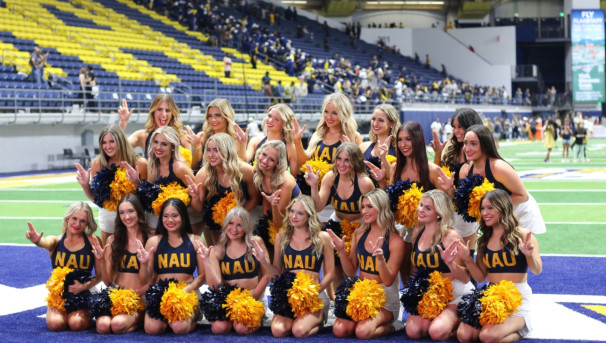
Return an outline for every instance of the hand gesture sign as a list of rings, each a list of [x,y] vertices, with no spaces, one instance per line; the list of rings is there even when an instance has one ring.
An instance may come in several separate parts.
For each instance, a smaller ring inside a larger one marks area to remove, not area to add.
[[[262,195],[267,202],[273,207],[277,207],[279,203],[280,199],[281,189],[278,189],[277,191],[270,195],[267,195],[265,192],[261,192]]]
[[[459,240],[452,241],[451,244],[444,250],[438,243],[437,247],[440,253],[440,255],[443,261],[448,264],[452,263],[455,259],[457,254],[457,248],[460,242]]]
[[[452,190],[454,183],[454,172],[449,178],[446,174],[442,168],[437,168],[438,174],[439,174],[438,179],[439,184],[438,187],[439,188],[448,194],[450,190]]]
[[[318,185],[319,175],[319,170],[316,174],[313,170],[309,163],[306,163],[307,169],[307,171],[304,176],[310,186],[316,186]]]
[[[460,257],[465,258],[469,256],[470,256],[470,248],[469,246],[471,241],[467,241],[466,243],[461,240],[458,240],[454,242],[458,243],[457,244],[457,249],[455,250]]]
[[[77,176],[76,174],[77,181],[80,185],[84,187],[88,185],[89,184],[90,176],[90,172],[89,170],[85,170],[79,163],[74,163],[75,166],[77,170]]]
[[[190,127],[191,126],[185,125],[184,128],[186,132],[186,140],[195,148],[199,146],[201,141],[201,136],[196,135]]]
[[[432,130],[433,140],[429,142],[432,149],[433,149],[436,154],[442,152],[444,148],[447,143],[447,141],[443,142],[441,142],[438,132]]]
[[[246,147],[248,136],[249,129],[247,127],[246,131],[243,131],[238,124],[234,123],[234,128],[236,132],[236,139],[239,143],[241,147],[242,146]]]
[[[293,130],[293,140],[297,141],[301,140],[304,133],[307,127],[307,125],[304,125],[303,128],[301,128],[296,118],[294,117],[292,118]]]
[[[28,221],[27,225],[28,223],[29,230],[25,232],[27,233],[25,235],[28,240],[37,245],[40,241],[41,240],[43,235],[43,230],[39,233],[36,232],[32,223]]]
[[[252,251],[253,256],[261,263],[266,260],[265,259],[265,250],[259,243],[256,239],[252,239],[253,248]]]
[[[94,238],[90,241],[92,241],[92,251],[96,259],[97,260],[102,261],[100,260],[104,260],[105,256],[106,248],[107,250],[108,245],[102,248],[100,244],[98,239]]]
[[[369,240],[369,243],[371,247],[372,255],[373,256],[383,256],[383,252],[384,254],[382,247],[384,239],[384,237],[380,237],[375,241],[377,242],[373,244],[373,242]]]
[[[152,255],[155,249],[155,247],[150,248],[148,252],[145,248],[140,240],[137,240],[137,246],[138,244],[137,253],[137,258],[141,264],[144,264],[150,261]]]
[[[195,198],[199,198],[200,196],[200,190],[201,184],[197,184],[189,175],[186,175],[186,180],[188,187],[188,193],[192,199]]]
[[[384,168],[386,167],[383,165],[379,168],[369,161],[364,160],[364,164],[369,168],[371,176],[378,182],[384,179],[385,177],[386,172]]]
[[[124,161],[121,162],[121,167],[125,169],[126,171],[126,176],[133,184],[138,185],[139,183],[139,174],[138,167],[133,168],[128,162]]]
[[[207,261],[210,255],[213,248],[213,246],[211,246],[207,248],[202,241],[196,240],[195,242],[197,255],[205,261]]]
[[[391,135],[387,137],[386,138],[382,143],[378,144],[377,149],[378,154],[381,159],[385,157],[389,151],[389,149],[391,145],[392,136]]]
[[[344,239],[343,239],[339,237],[330,229],[328,229],[327,232],[329,235],[331,239],[331,246],[337,251],[343,251],[344,249]]]
[[[135,109],[135,108],[129,109],[131,110],[128,109],[127,100],[123,97],[121,106],[119,106],[118,111],[119,116],[121,122],[128,122],[131,116]]]
[[[531,241],[532,236],[532,232],[528,232],[525,237],[523,241],[521,240],[520,239],[519,245],[520,251],[526,256],[531,256],[533,253],[534,249],[534,245]]]

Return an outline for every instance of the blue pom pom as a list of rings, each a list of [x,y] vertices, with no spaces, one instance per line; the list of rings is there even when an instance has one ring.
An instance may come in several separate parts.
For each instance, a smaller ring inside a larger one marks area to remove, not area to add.
[[[296,182],[299,187],[301,194],[311,196],[311,188],[307,183],[305,179],[304,174],[303,172],[299,172],[295,178]]]
[[[271,301],[269,307],[273,313],[289,318],[294,319],[294,314],[292,310],[291,306],[288,300],[288,290],[291,288],[296,276],[295,274],[287,271],[276,277],[270,286]]]
[[[104,316],[111,316],[111,308],[112,304],[109,295],[109,287],[99,293],[93,294],[88,298],[88,304],[89,312],[92,317],[97,318]]]
[[[145,211],[147,212],[154,213],[152,206],[152,204],[158,197],[161,191],[160,187],[157,184],[146,181],[148,180],[143,180],[140,184],[135,193],[135,194],[141,202]]]
[[[269,232],[269,222],[273,219],[271,210],[267,215],[265,215],[259,219],[255,227],[254,234],[262,238],[266,246],[269,247],[273,246],[270,242],[269,237],[270,239]]]
[[[165,316],[161,313],[160,308],[163,294],[168,288],[170,283],[173,282],[175,283],[179,281],[171,277],[171,279],[161,279],[156,283],[150,286],[146,292],[145,296],[146,302],[146,311],[148,315],[152,318],[161,320],[166,321]]]
[[[419,315],[417,308],[418,304],[429,287],[429,270],[426,268],[419,268],[413,275],[409,276],[408,280],[404,286],[400,300],[405,310],[412,315]]]
[[[397,205],[399,201],[399,197],[403,194],[403,192],[411,188],[413,183],[408,179],[406,180],[401,180],[397,181],[390,185],[386,189],[386,193],[388,194],[390,202],[390,207],[394,214],[397,210]]]
[[[103,203],[110,199],[111,193],[111,189],[110,185],[114,180],[117,169],[116,165],[112,165],[112,166],[108,168],[104,168],[99,171],[92,180],[90,185],[91,191],[94,197],[93,201],[98,207],[103,208]]]
[[[202,212],[203,216],[203,221],[208,229],[212,231],[222,231],[222,225],[215,223],[213,219],[213,212],[212,208],[221,200],[223,196],[219,194],[215,194],[205,203],[204,208]]]
[[[334,313],[337,318],[347,319],[345,320],[353,321],[351,317],[345,313],[349,302],[347,299],[349,297],[351,289],[355,283],[359,280],[356,276],[353,278],[347,278],[342,284],[338,286],[335,292],[335,304]]]
[[[69,292],[69,286],[73,285],[75,281],[77,281],[83,284],[87,282],[92,278],[89,272],[84,270],[77,269],[67,274],[64,281],[64,289],[63,298],[65,299],[64,306],[68,314],[75,311],[84,309],[88,309],[88,299],[92,293],[88,290],[76,294]]]
[[[469,196],[475,187],[479,186],[484,182],[484,177],[480,175],[476,174],[474,175],[470,175],[465,178],[461,179],[457,182],[455,193],[453,198],[453,202],[456,207],[457,213],[463,216],[464,221],[472,223],[476,222],[476,218],[473,217],[468,214]]]
[[[222,284],[216,289],[211,289],[207,292],[201,294],[200,307],[206,319],[211,322],[214,321],[227,321],[227,309],[222,307],[226,299],[230,292],[238,287],[227,284]]]
[[[457,306],[457,314],[461,319],[462,322],[471,326],[477,329],[481,329],[482,326],[480,325],[479,320],[482,310],[482,306],[480,300],[483,296],[484,292],[488,286],[488,283],[479,289],[475,289],[472,293],[467,294],[462,297],[461,302]]]

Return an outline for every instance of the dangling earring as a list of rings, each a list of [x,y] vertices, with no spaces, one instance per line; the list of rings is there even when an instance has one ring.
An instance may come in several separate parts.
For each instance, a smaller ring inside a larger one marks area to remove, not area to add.
[[[439,216],[437,216],[437,220],[440,221],[441,219],[441,217]]]

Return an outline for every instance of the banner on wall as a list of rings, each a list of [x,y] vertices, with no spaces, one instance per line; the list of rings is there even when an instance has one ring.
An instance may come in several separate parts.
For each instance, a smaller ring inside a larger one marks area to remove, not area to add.
[[[593,9],[591,10],[572,10],[571,17],[572,72],[573,98],[574,103],[591,103],[602,102],[606,99],[605,82],[605,49],[604,10]]]

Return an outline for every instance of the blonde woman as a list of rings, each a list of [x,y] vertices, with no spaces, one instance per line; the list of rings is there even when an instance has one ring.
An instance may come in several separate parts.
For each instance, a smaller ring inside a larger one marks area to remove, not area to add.
[[[364,142],[359,146],[364,155],[364,160],[369,162],[379,168],[385,165],[385,173],[391,176],[391,165],[387,160],[386,155],[396,156],[396,151],[397,131],[400,125],[399,115],[398,111],[394,106],[387,104],[380,104],[374,108],[371,121],[371,129],[369,133],[369,141]]]
[[[248,129],[244,132],[235,121],[235,112],[228,99],[217,98],[210,102],[207,107],[205,115],[205,122],[201,131],[196,135],[200,140],[196,147],[193,158],[197,161],[202,160],[202,153],[208,139],[213,135],[219,133],[225,133],[232,137],[235,142],[236,148],[238,155],[241,159],[246,160],[246,146],[248,135]]]
[[[309,312],[292,319],[275,313],[271,325],[273,337],[284,337],[291,334],[297,338],[315,335],[327,319],[329,300],[324,291],[334,278],[334,254],[330,244],[330,238],[327,233],[321,231],[321,224],[317,216],[313,200],[308,196],[303,195],[293,199],[287,208],[288,216],[284,218],[283,228],[276,237],[273,264],[273,274],[280,274],[285,271],[296,273],[302,271],[312,276],[316,283],[320,285],[320,297],[324,303],[324,308],[313,313]],[[320,282],[320,267],[324,274]],[[308,261],[305,263],[297,263],[297,261]]]
[[[95,196],[91,189],[91,183],[101,170],[120,167],[122,161],[126,162],[136,168],[140,173],[142,178],[147,178],[147,161],[136,153],[128,143],[127,139],[122,129],[117,124],[111,124],[102,129],[99,135],[98,143],[101,151],[99,155],[92,160],[90,168],[86,171],[79,163],[75,163],[77,171],[77,180],[89,200],[95,201]],[[109,211],[104,208],[99,208],[99,227],[101,231],[101,238],[102,246],[105,246],[108,237],[113,234],[116,217],[116,211]]]
[[[192,202],[191,206],[198,213],[204,211],[205,222],[204,235],[207,243],[212,246],[218,242],[221,232],[221,225],[212,221],[212,206],[233,191],[237,203],[250,212],[257,205],[259,196],[253,181],[253,167],[239,159],[232,137],[225,133],[218,133],[207,138],[202,169],[199,170],[195,177],[188,178],[188,187]]]
[[[287,165],[290,169],[290,173],[295,177],[299,172],[300,166],[293,137],[293,132],[294,128],[293,121],[296,120],[293,111],[288,105],[282,104],[278,104],[270,107],[266,117],[263,121],[263,127],[265,136],[259,136],[252,138],[248,144],[246,155],[246,160],[252,162],[255,157],[257,151],[265,142],[273,140],[282,141],[285,145],[286,149]]]

